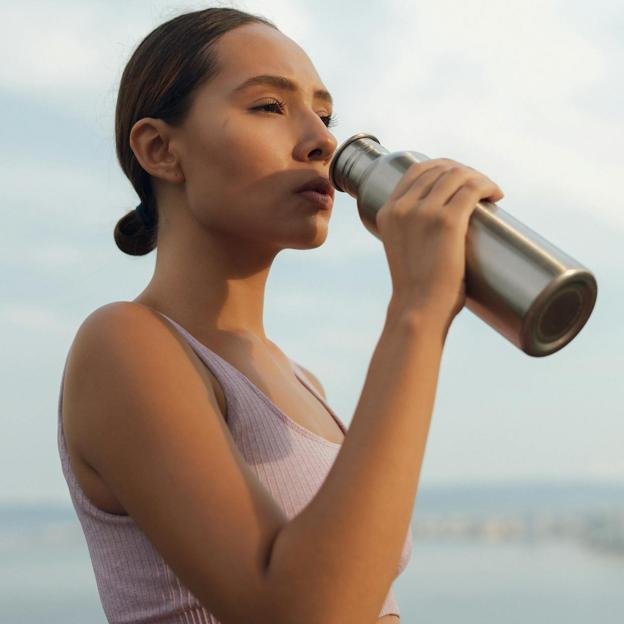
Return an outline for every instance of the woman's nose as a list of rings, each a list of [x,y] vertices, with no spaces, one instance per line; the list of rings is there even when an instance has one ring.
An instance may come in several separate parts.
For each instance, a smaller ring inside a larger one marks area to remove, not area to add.
[[[319,120],[321,127],[316,126],[313,130],[308,130],[307,136],[300,140],[295,150],[295,158],[301,160],[320,160],[329,162],[335,151],[337,146],[337,141],[334,135],[328,129],[323,122]]]

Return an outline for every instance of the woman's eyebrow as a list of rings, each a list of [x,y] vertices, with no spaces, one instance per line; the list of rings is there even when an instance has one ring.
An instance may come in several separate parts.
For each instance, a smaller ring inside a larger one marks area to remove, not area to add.
[[[272,75],[258,75],[248,79],[234,89],[234,93],[238,92],[251,86],[262,84],[272,86],[276,88],[293,92],[298,92],[299,88],[294,82],[284,76]],[[331,95],[327,90],[319,89],[313,92],[315,98],[323,100],[333,105],[333,99]]]

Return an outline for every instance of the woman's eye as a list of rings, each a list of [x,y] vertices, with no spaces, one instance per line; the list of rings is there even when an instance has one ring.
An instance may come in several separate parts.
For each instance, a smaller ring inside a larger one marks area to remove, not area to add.
[[[269,108],[276,109],[281,113],[284,109],[284,103],[275,99],[274,101],[268,102],[252,108],[252,110],[257,110]]]
[[[252,108],[252,110],[262,110],[271,109],[270,113],[271,112],[279,112],[280,114],[284,112],[285,103],[278,100],[274,100]],[[327,128],[336,125],[336,119],[334,115],[328,115],[326,116],[320,116],[321,119]]]
[[[325,116],[321,116],[321,118],[327,127],[332,127],[336,125],[337,121],[336,117],[332,114],[332,115]]]

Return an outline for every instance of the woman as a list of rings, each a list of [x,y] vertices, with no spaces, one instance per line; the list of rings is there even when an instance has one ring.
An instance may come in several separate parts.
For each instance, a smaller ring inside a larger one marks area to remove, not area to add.
[[[59,396],[59,450],[72,501],[84,530],[103,607],[110,622],[335,623],[398,622],[400,613],[390,585],[407,564],[411,551],[410,521],[432,412],[440,360],[448,327],[463,305],[464,242],[469,216],[480,198],[501,199],[500,188],[480,172],[443,158],[410,167],[377,217],[391,273],[393,290],[386,318],[349,431],[327,403],[320,380],[287,357],[266,335],[263,326],[264,290],[270,267],[280,250],[317,248],[326,239],[333,192],[326,177],[337,142],[331,132],[332,100],[306,53],[266,19],[233,9],[212,8],[179,16],[158,27],[138,45],[122,75],[116,113],[116,152],[142,203],[118,222],[114,237],[121,251],[138,256],[158,246],[154,276],[134,301],[117,301],[98,308],[80,325],[68,355]]]

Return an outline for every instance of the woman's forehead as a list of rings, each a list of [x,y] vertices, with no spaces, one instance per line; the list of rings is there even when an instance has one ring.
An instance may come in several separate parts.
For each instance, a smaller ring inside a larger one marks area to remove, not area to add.
[[[301,83],[302,87],[322,87],[321,80],[310,58],[298,44],[280,32],[264,24],[252,24],[234,29],[221,37],[218,43],[217,55],[220,67],[220,73],[227,83],[234,83],[232,88],[257,75],[269,75],[284,76]]]

